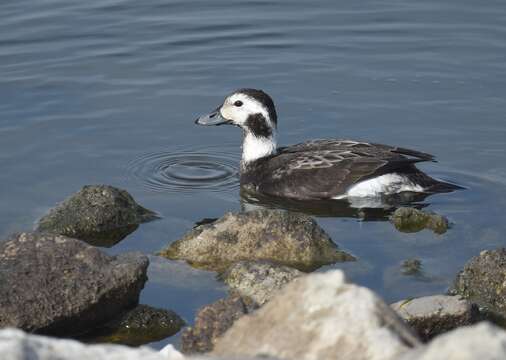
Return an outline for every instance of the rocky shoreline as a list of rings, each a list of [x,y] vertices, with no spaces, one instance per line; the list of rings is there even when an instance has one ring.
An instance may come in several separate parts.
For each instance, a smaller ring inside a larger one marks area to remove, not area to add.
[[[340,248],[311,217],[287,211],[265,210],[225,214],[222,218],[200,224],[159,253],[167,261],[184,261],[196,268],[216,272],[217,276],[229,289],[228,296],[200,309],[192,326],[185,327],[185,321],[170,309],[157,309],[139,304],[139,297],[147,278],[148,258],[145,254],[131,253],[109,256],[95,246],[111,247],[143,223],[156,219],[158,215],[136,203],[127,191],[103,185],[91,185],[71,196],[39,220],[36,231],[15,234],[0,242],[0,329],[0,351],[3,359],[72,359],[77,352],[82,359],[185,359],[221,358],[240,359],[254,358],[291,359],[488,359],[506,358],[506,332],[496,325],[506,324],[506,249],[486,250],[469,261],[457,276],[449,293],[404,300],[388,305],[371,290],[349,282],[341,270],[311,273],[324,265],[358,259]],[[443,216],[411,208],[399,208],[391,215],[391,222],[400,231],[411,232],[429,229],[437,236],[449,230],[449,222]],[[181,353],[169,347],[158,353],[146,348],[133,349],[117,345],[86,345],[80,342],[41,336],[74,337],[86,342],[106,342],[137,346],[174,335],[183,328],[181,335]],[[416,275],[421,274],[421,261],[409,258],[402,265],[403,272]]]

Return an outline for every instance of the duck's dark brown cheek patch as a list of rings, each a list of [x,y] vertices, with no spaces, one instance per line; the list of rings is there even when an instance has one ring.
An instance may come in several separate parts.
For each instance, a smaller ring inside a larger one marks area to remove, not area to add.
[[[246,122],[246,126],[255,136],[260,137],[270,137],[272,134],[272,128],[268,124],[265,118],[262,114],[258,113],[259,114],[254,114],[249,116]]]

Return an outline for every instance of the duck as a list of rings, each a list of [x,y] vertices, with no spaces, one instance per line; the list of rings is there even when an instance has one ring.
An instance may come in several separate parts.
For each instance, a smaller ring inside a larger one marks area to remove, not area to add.
[[[194,123],[204,126],[233,125],[242,129],[243,136],[240,166],[240,185],[263,195],[299,200],[331,200],[383,197],[407,192],[412,193],[429,194],[450,192],[462,188],[457,185],[436,179],[424,173],[416,167],[417,163],[429,161],[435,162],[435,157],[427,153],[406,148],[363,141],[340,139],[315,139],[289,146],[277,147],[277,131],[278,117],[273,100],[267,93],[259,89],[243,88],[235,91],[228,95],[220,106],[210,113],[197,118]]]

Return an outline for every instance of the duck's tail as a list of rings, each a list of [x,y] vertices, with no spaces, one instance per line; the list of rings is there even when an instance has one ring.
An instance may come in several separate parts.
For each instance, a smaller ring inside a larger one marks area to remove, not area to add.
[[[465,189],[464,187],[448,182],[443,181],[435,179],[429,176],[416,168],[417,171],[414,171],[408,174],[406,174],[411,181],[420,186],[424,188],[425,192],[430,193],[443,193],[452,192],[457,190],[461,190]]]

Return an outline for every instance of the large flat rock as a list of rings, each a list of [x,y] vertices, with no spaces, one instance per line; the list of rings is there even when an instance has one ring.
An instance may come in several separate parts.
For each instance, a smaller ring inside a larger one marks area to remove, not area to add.
[[[249,212],[228,213],[213,223],[198,226],[170,245],[159,254],[165,257],[176,260],[184,260],[194,266],[216,271],[223,271],[235,262],[246,260],[252,261],[259,260],[267,260],[306,271],[314,270],[323,265],[343,261],[355,260],[352,256],[340,250],[320,226],[311,218],[302,214],[277,210],[257,210]]]
[[[318,360],[334,359],[347,360],[387,360],[400,355],[420,343],[407,326],[379,297],[369,290],[346,282],[342,271],[336,270],[330,272],[299,277],[288,284],[275,296],[260,309],[235,321],[234,325],[216,342],[213,354],[221,356],[255,356],[266,355],[283,359]]]
[[[399,301],[391,305],[392,309],[412,327],[423,340],[429,340],[435,336],[459,327],[472,324],[478,321],[479,317],[479,312],[477,307],[473,304],[459,296],[437,295],[423,297]]]
[[[138,303],[139,294],[147,279],[146,272],[148,265],[148,258],[138,253],[129,253],[113,257],[105,254],[96,248],[78,240],[59,235],[39,233],[22,233],[0,243],[0,327],[16,327],[31,332],[68,336],[84,332],[115,317]]]

